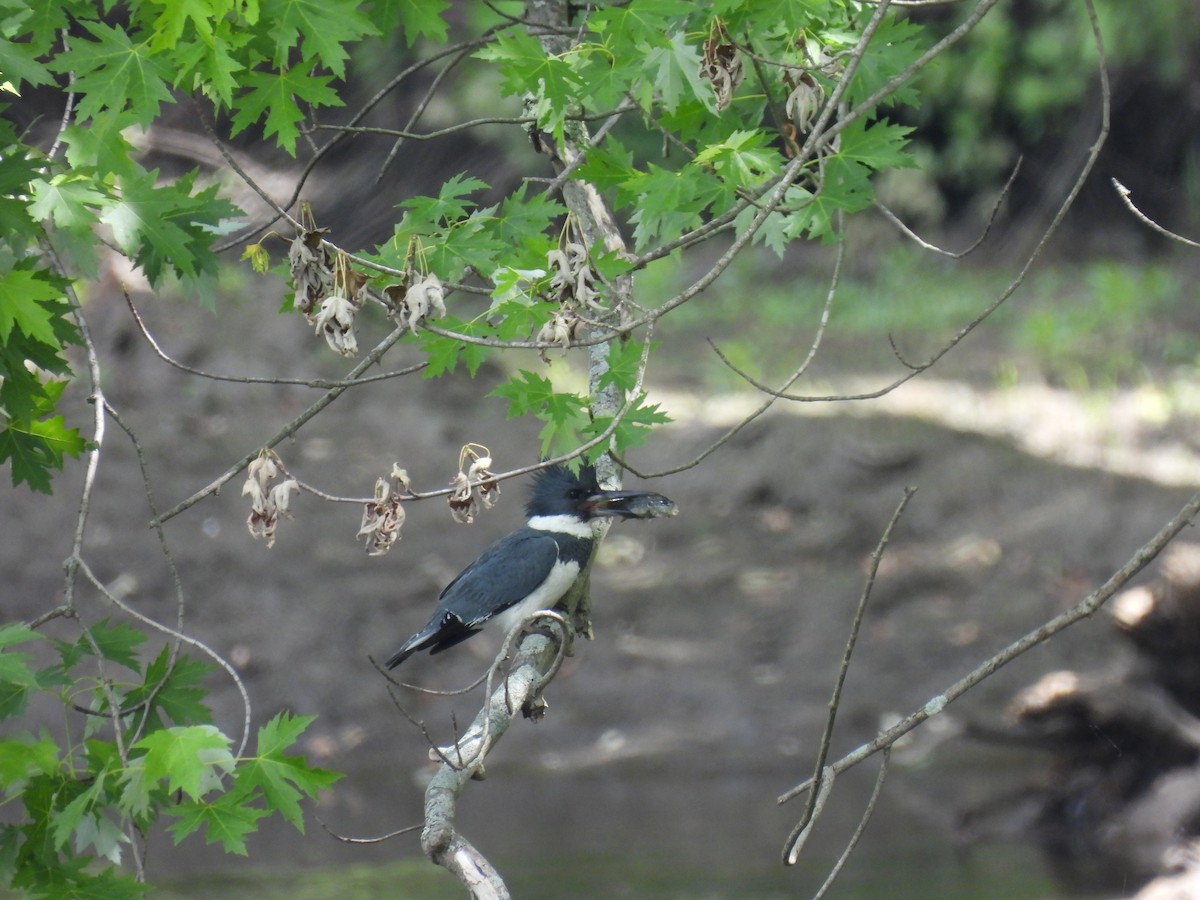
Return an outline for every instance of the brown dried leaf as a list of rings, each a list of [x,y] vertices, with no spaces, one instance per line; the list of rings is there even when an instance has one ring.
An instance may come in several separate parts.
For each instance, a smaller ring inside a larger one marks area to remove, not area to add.
[[[808,131],[824,99],[824,92],[819,83],[809,73],[801,71],[793,78],[789,73],[785,80],[792,89],[785,103],[785,113],[801,134]]]
[[[329,253],[322,243],[322,235],[327,233],[329,229],[315,229],[298,233],[289,247],[288,255],[291,278],[295,294],[294,304],[306,315],[310,314],[317,303],[332,290],[334,280]]]
[[[732,42],[723,21],[719,18],[714,20],[709,36],[704,45],[704,52],[698,74],[700,78],[707,78],[712,82],[718,111],[722,111],[730,105],[733,93],[744,79],[744,68],[736,46]]]

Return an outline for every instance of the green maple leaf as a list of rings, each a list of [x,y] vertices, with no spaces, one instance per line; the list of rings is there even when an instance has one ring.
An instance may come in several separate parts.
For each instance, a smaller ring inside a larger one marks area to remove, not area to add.
[[[476,203],[465,199],[471,194],[489,187],[485,182],[464,173],[459,173],[446,180],[440,189],[437,197],[419,196],[402,201],[399,206],[407,211],[401,225],[411,231],[428,233],[467,216],[469,211],[475,209]]]
[[[553,385],[550,380],[527,370],[521,370],[518,375],[493,390],[488,396],[507,399],[509,403],[508,418],[514,418],[527,414],[535,409],[553,394]]]
[[[8,791],[20,790],[28,779],[40,774],[52,773],[59,765],[59,749],[55,741],[44,736],[39,740],[35,740],[29,733],[19,734],[10,733],[0,744],[0,785]]]
[[[194,78],[200,90],[212,99],[217,106],[232,106],[233,91],[241,85],[238,74],[246,67],[233,56],[233,43],[221,36],[215,36],[211,40],[182,42],[175,48],[175,57],[180,65],[179,73],[174,82],[177,86],[185,83],[189,76]]]
[[[240,764],[237,769],[235,782],[231,794],[232,798],[248,799],[261,793],[268,806],[300,831],[304,832],[304,822],[299,802],[304,796],[315,797],[318,790],[327,788],[343,776],[338,773],[311,767],[301,756],[287,755],[284,751],[292,747],[299,736],[316,717],[310,716],[297,716],[281,712],[259,730],[255,757]]]
[[[161,103],[172,101],[168,85],[170,78],[169,64],[163,56],[153,56],[146,41],[134,43],[127,32],[101,22],[85,21],[79,23],[97,40],[91,41],[76,36],[67,52],[60,54],[50,65],[51,69],[62,73],[73,72],[76,77],[71,88],[81,96],[75,111],[79,119],[88,119],[105,110],[131,111],[139,124],[147,124],[158,117]]]
[[[144,751],[144,755],[131,760],[127,778],[140,771],[143,787],[149,787],[164,779],[169,792],[181,791],[193,800],[197,800],[210,791],[220,786],[220,775],[232,769],[234,761],[229,749],[231,740],[211,724],[176,726],[153,732],[134,744],[133,749]]]
[[[8,648],[42,637],[21,622],[0,627],[0,719],[21,715],[24,711],[29,693],[40,686],[38,676],[28,663],[33,657],[26,653],[13,651]],[[0,760],[0,784],[7,783],[2,773],[6,765]]]
[[[510,96],[522,96],[528,92],[536,90],[539,102],[535,106],[539,127],[553,132],[561,140],[565,114],[577,104],[588,86],[583,76],[576,71],[569,59],[556,56],[547,56],[538,40],[523,31],[504,31],[497,36],[496,42],[476,52],[478,58],[496,62],[502,79],[502,90]]]
[[[228,0],[173,0],[162,3],[161,11],[153,23],[153,33],[148,44],[152,52],[173,49],[190,26],[202,42],[211,43],[214,37],[214,21],[219,20],[232,10],[233,3]]]
[[[87,443],[76,429],[67,428],[62,417],[51,415],[67,385],[65,381],[41,380],[25,366],[27,359],[44,366],[53,365],[66,370],[56,350],[37,340],[26,340],[15,330],[6,342],[0,342],[0,463],[10,461],[13,486],[27,483],[32,490],[51,494],[49,469],[62,469],[64,456],[77,456],[87,449]]]
[[[56,349],[62,348],[54,327],[54,318],[62,313],[46,303],[52,301],[61,301],[63,294],[62,286],[48,279],[43,272],[25,267],[12,269],[0,277],[0,341],[8,342],[15,326],[23,334]]]
[[[914,130],[910,127],[895,125],[883,120],[867,125],[860,119],[847,126],[842,132],[837,155],[849,159],[854,160],[877,170],[911,167],[917,164],[911,154],[906,151],[907,136]]]
[[[237,134],[266,115],[263,131],[265,137],[277,136],[277,143],[293,156],[299,133],[297,125],[305,116],[297,101],[317,106],[342,106],[343,102],[335,91],[329,87],[331,77],[306,74],[300,67],[271,72],[250,72],[243,77],[242,86],[247,89],[238,99],[238,108],[232,121],[231,136]]]
[[[116,173],[123,174],[136,167],[132,146],[125,137],[126,129],[138,124],[139,118],[134,112],[127,110],[110,109],[97,113],[87,125],[73,124],[64,131],[68,163],[77,169],[94,168],[98,177]]]
[[[602,191],[634,180],[638,175],[633,159],[633,154],[614,138],[610,136],[602,145],[589,147],[585,160],[576,172],[581,180],[590,182]]]
[[[208,692],[202,685],[203,679],[213,668],[209,663],[178,656],[172,665],[169,649],[165,647],[146,667],[142,684],[129,691],[124,699],[124,704],[131,708],[146,703],[144,716],[154,728],[164,728],[163,713],[175,724],[203,724],[211,721],[211,712],[203,701]]]
[[[109,198],[95,188],[96,180],[85,175],[69,173],[52,176],[49,181],[39,178],[30,182],[32,201],[28,209],[35,218],[53,221],[57,227],[78,231],[90,228],[97,220],[95,208]]]
[[[215,803],[189,800],[167,810],[169,814],[181,817],[168,828],[176,845],[187,836],[204,826],[207,843],[220,843],[225,852],[247,856],[246,837],[257,830],[259,820],[269,814],[268,810],[227,802],[223,796]]]
[[[25,7],[20,23],[18,34],[30,36],[29,45],[33,52],[39,56],[47,54],[60,38],[62,30],[70,26],[69,14],[71,5],[60,0],[27,0],[27,2],[17,5]]]
[[[23,84],[31,87],[53,83],[53,79],[47,67],[38,59],[40,53],[29,44],[16,42],[0,37],[0,75],[4,81],[10,82],[18,91]]]
[[[639,98],[648,108],[654,97],[650,96],[656,89],[665,111],[675,113],[684,100],[697,100],[710,115],[716,115],[716,101],[711,85],[698,77],[701,57],[697,49],[689,43],[683,33],[677,33],[672,36],[669,46],[653,48],[648,54],[647,62],[654,72],[654,77],[644,82],[643,95]]]
[[[780,168],[782,160],[778,151],[767,145],[767,138],[764,132],[738,130],[729,135],[725,140],[705,147],[691,161],[691,165],[712,167],[714,171],[733,186],[754,187]]]
[[[104,619],[90,627],[91,636],[102,657],[122,665],[135,671],[140,671],[140,665],[137,658],[137,648],[147,640],[146,634],[124,623],[111,623],[109,619]],[[79,648],[87,653],[93,652],[92,645],[84,635],[78,639]]]
[[[550,379],[522,369],[518,374],[492,391],[488,396],[501,398],[509,400],[508,418],[531,414],[546,424],[538,434],[542,441],[541,452],[544,457],[552,447],[558,450],[570,449],[572,442],[577,442],[578,431],[587,424],[587,403],[580,395],[568,392],[556,392]]]
[[[637,248],[644,248],[652,239],[668,240],[700,224],[702,211],[723,193],[722,187],[712,174],[703,170],[689,169],[685,173],[669,170],[650,164],[646,173],[639,173],[621,185],[622,196],[636,196],[636,210],[630,220],[636,224],[635,237]]]
[[[120,196],[106,205],[101,221],[110,226],[117,243],[143,270],[152,283],[157,282],[166,266],[170,265],[179,275],[190,276],[214,269],[215,259],[209,249],[221,220],[241,214],[239,209],[216,196],[216,184],[191,194],[197,172],[192,172],[167,185],[156,185],[158,172],[133,168],[120,180]]]
[[[789,238],[787,217],[777,211],[773,211],[766,217],[753,237],[753,244],[763,244],[773,251],[782,260]],[[735,217],[734,224],[736,233],[741,234],[748,227],[759,211],[756,206],[749,206]]]
[[[497,216],[498,235],[501,240],[513,245],[533,245],[540,249],[545,245],[545,232],[553,222],[565,214],[567,209],[559,202],[548,197],[543,192],[522,188],[503,201]],[[512,262],[513,267],[520,267],[517,262]],[[545,263],[544,254],[540,262]]]
[[[37,228],[27,209],[30,182],[40,175],[39,162],[29,157],[24,149],[0,143],[0,214],[0,234],[16,252],[9,257],[21,255],[19,251],[28,245]]]
[[[373,17],[378,21],[399,23],[403,31],[407,45],[411,47],[422,34],[433,43],[445,43],[448,33],[447,24],[443,15],[450,5],[446,0],[389,0],[376,4]]]
[[[349,55],[343,45],[356,42],[366,36],[380,33],[372,21],[359,11],[357,0],[268,0],[261,5],[260,14],[263,20],[274,23],[275,49],[273,63],[276,69],[282,70],[290,65],[292,48],[299,46],[302,60],[306,63],[317,61],[340,78],[345,76],[345,61]]]

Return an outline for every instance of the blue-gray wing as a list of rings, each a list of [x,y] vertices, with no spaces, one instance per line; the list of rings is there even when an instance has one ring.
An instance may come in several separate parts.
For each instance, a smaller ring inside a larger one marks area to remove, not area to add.
[[[432,617],[423,629],[412,637],[386,663],[387,668],[394,668],[415,652],[427,649],[436,654],[474,635],[487,620],[520,602],[542,584],[558,559],[558,547],[554,538],[544,532],[528,528],[523,528],[508,535],[487,549],[443,589]]]
[[[452,614],[469,627],[477,627],[493,616],[518,603],[540,586],[552,569],[559,556],[557,542],[545,532],[524,528],[508,535],[487,549],[442,591],[435,612],[434,620],[447,613]]]

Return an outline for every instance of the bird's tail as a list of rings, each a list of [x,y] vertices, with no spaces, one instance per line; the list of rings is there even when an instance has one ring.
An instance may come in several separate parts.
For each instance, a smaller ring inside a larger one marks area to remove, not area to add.
[[[423,630],[411,638],[385,662],[385,667],[390,670],[398,666],[410,656],[419,651],[433,641],[435,633]]]

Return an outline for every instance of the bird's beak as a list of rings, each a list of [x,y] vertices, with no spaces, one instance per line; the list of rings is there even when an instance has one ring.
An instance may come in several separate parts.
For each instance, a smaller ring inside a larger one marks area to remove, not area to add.
[[[678,514],[678,506],[667,497],[654,492],[621,490],[600,492],[589,497],[583,505],[592,517],[613,517],[645,519],[674,516]]]

